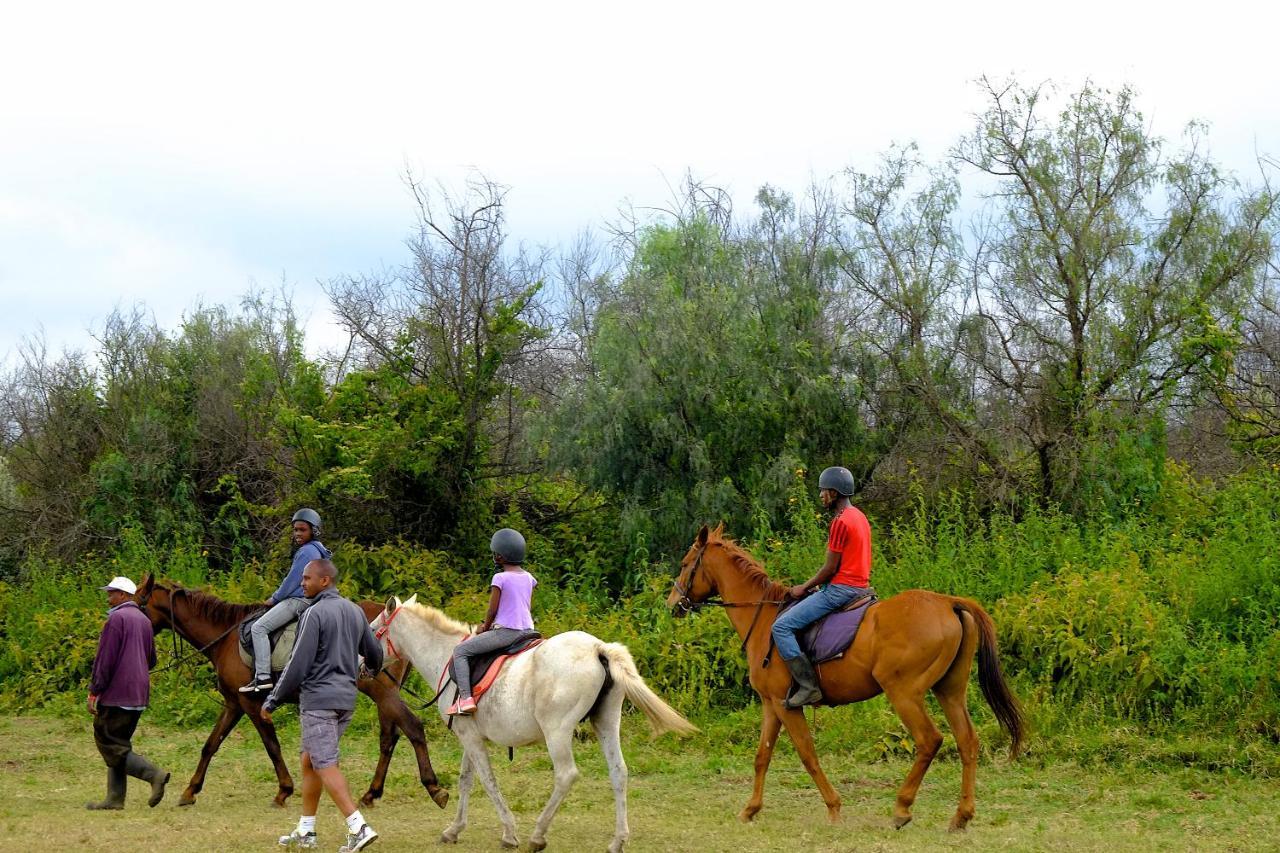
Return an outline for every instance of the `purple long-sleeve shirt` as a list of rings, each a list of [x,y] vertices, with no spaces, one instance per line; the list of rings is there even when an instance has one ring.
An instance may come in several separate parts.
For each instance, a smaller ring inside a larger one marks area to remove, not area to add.
[[[150,683],[149,672],[157,663],[152,624],[133,601],[126,601],[110,610],[100,638],[91,679],[90,692],[97,695],[99,705],[134,708],[144,707],[149,704]]]

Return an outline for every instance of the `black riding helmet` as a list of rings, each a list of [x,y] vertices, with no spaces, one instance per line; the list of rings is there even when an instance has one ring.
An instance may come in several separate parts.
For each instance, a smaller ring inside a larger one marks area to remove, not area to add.
[[[495,532],[491,538],[490,549],[493,554],[501,558],[506,563],[516,565],[523,564],[526,554],[526,543],[524,537],[516,530],[509,528],[504,528]]]
[[[321,529],[321,517],[315,510],[308,508],[303,508],[296,511],[291,520],[292,522],[303,521],[307,522],[312,528],[314,535],[319,536]]]
[[[820,475],[819,482],[819,489],[833,489],[843,496],[850,497],[854,494],[854,479],[852,473],[846,468],[838,466],[827,467]]]

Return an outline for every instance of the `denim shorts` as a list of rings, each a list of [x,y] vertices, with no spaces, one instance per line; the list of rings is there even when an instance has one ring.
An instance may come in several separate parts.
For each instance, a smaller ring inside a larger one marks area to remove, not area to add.
[[[316,769],[325,769],[337,765],[339,754],[338,744],[341,737],[352,719],[353,711],[329,710],[317,710],[315,711],[302,711],[300,715],[302,733],[301,744],[301,752],[309,754],[312,767]]]

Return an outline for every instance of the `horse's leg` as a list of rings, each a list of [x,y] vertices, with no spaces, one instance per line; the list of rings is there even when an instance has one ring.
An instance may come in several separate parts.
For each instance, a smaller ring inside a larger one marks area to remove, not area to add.
[[[196,795],[201,791],[209,764],[225,738],[234,727],[244,712],[237,703],[227,703],[223,708],[201,751],[201,757],[195,772],[179,801],[180,806],[194,805]]]
[[[754,763],[755,776],[752,796],[739,815],[740,821],[750,822],[762,807],[765,777],[770,764],[782,722],[770,701],[766,699],[762,704],[762,719],[760,740]]]
[[[441,842],[450,844],[456,843],[460,832],[465,828],[467,821],[467,813],[469,797],[474,779],[474,767],[470,755],[470,751],[464,747],[458,779],[458,810],[454,820],[442,833]]]
[[[979,741],[968,711],[965,691],[944,691],[935,687],[934,692],[946,716],[953,733],[962,762],[962,783],[960,801],[949,827],[952,832],[965,829],[975,812],[976,773],[978,757]]]
[[[374,805],[375,801],[382,796],[387,772],[392,755],[399,736],[395,723],[383,713],[379,705],[379,759],[374,775],[366,792],[360,799],[361,805],[367,807]]]
[[[554,786],[551,795],[535,825],[529,844],[532,851],[540,851],[546,847],[546,832],[559,807],[580,774],[577,768],[572,749],[574,726],[571,722],[548,732],[544,732],[546,745],[553,765],[554,777]],[[616,849],[612,845],[610,850],[616,853]]]
[[[294,788],[292,779],[282,757],[282,752],[275,729],[274,724],[266,721],[258,713],[252,713],[248,715],[255,726],[277,774],[279,789],[277,794],[273,801],[277,807],[283,807],[287,799],[293,792]]]
[[[396,695],[392,697],[398,706],[395,719],[396,724],[409,740],[414,750],[418,766],[420,780],[437,806],[444,809],[449,799],[449,791],[440,785],[432,765],[424,728],[422,722],[409,706]]]
[[[478,732],[473,730],[466,735],[458,734],[464,743],[464,748],[471,752],[472,764],[493,804],[503,826],[502,847],[515,848],[519,846],[514,816],[499,790],[484,740]],[[455,722],[455,730],[466,726],[470,721]]]
[[[615,703],[611,698],[593,719],[592,723],[608,767],[615,800],[615,834],[608,853],[620,853],[629,837],[629,828],[627,812],[627,796],[628,770],[620,745],[621,694]]]
[[[911,809],[923,778],[942,742],[941,733],[927,714],[922,693],[898,687],[884,690],[887,697],[909,732],[915,744],[916,759],[897,795],[894,810],[894,824],[897,829],[905,826],[912,818]]]
[[[840,822],[841,799],[825,775],[819,764],[815,745],[809,727],[802,710],[787,709],[782,704],[782,698],[771,698],[775,714],[779,716],[786,728],[801,759],[804,766],[817,786],[828,810],[828,822],[834,824]]]

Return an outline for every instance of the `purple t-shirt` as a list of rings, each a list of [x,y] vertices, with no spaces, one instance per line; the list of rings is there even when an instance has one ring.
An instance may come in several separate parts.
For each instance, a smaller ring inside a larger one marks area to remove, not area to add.
[[[531,598],[533,589],[537,584],[537,580],[529,573],[522,569],[496,572],[490,584],[500,590],[500,598],[494,625],[510,629],[527,630],[533,629],[534,625],[531,615]]]

